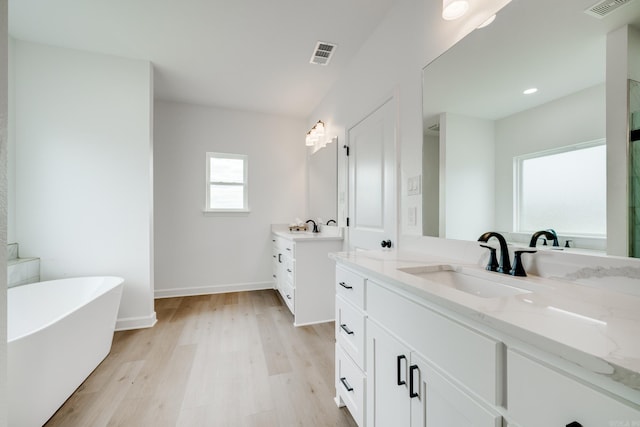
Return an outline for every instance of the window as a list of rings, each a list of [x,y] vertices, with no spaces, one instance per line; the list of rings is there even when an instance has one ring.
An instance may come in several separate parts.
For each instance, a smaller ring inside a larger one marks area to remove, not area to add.
[[[245,155],[218,153],[208,152],[206,155],[206,206],[205,211],[210,212],[248,212],[248,157]]]
[[[528,233],[538,230],[552,228],[563,235],[606,237],[606,147],[604,139],[593,142],[575,145],[514,158],[515,174],[515,231]]]

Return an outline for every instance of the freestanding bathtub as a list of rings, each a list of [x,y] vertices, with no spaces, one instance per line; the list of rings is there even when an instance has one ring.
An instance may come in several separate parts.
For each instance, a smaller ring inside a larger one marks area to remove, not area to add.
[[[9,425],[13,427],[34,427],[43,425],[110,352],[117,314],[123,287],[123,279],[118,277],[83,277],[42,282],[15,287],[8,289],[8,365]]]

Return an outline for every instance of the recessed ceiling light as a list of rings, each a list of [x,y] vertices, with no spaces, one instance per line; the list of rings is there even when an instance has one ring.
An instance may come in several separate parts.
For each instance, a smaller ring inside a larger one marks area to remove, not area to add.
[[[461,17],[468,11],[469,7],[469,2],[466,0],[443,0],[443,8],[442,15],[443,19],[448,20],[453,20],[457,19]]]
[[[539,90],[536,88],[530,88],[523,91],[523,94],[527,95],[532,94],[537,92]]]
[[[484,28],[486,27],[492,23],[496,19],[496,15],[494,14],[476,28],[479,29]]]

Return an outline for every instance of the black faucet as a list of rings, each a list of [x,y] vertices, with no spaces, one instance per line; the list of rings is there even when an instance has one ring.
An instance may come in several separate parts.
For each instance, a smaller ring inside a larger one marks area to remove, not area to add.
[[[494,232],[487,232],[483,234],[478,238],[478,242],[487,242],[492,236],[498,239],[500,246],[500,262],[498,267],[496,271],[500,273],[509,274],[511,270],[511,266],[509,254],[507,244],[505,239],[500,233]]]
[[[558,237],[556,232],[552,229],[545,230],[537,231],[532,235],[529,245],[529,247],[535,248],[537,241],[543,235],[546,239],[553,240],[553,247],[559,247]]]
[[[309,222],[313,223],[313,228],[312,232],[314,233],[318,233],[319,231],[316,222],[313,220],[311,219],[306,221],[307,225]]]
[[[328,225],[332,222],[337,225],[337,222],[335,220],[331,219],[327,221],[326,224],[327,225]]]

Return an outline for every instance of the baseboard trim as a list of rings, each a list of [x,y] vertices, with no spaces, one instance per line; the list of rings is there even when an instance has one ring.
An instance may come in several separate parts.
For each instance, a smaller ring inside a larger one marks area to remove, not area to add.
[[[258,282],[244,283],[206,286],[200,287],[195,287],[154,290],[154,299],[177,297],[192,296],[214,294],[234,292],[259,290],[272,289],[276,288],[274,282],[271,281],[267,282]]]
[[[142,317],[137,317],[125,318],[117,319],[115,327],[115,331],[121,331],[137,329],[150,328],[154,326],[157,321],[155,310],[151,315]]]

